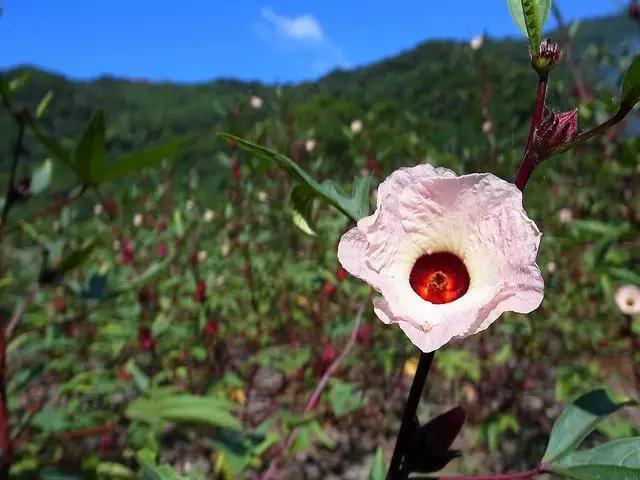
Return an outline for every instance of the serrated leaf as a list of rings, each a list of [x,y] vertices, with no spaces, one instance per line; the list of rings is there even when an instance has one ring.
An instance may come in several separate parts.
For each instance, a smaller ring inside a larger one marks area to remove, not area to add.
[[[547,469],[554,473],[579,480],[619,480],[640,479],[640,436],[626,439],[615,440],[591,449],[572,453],[564,457],[561,461],[548,465]]]
[[[586,394],[580,397],[571,405],[565,409],[555,423],[551,433],[548,445],[542,461],[549,464],[560,459],[574,450],[597,426],[605,417],[617,411],[623,407],[634,403],[629,401],[617,403],[611,400],[606,391],[599,389]]]
[[[374,458],[372,466],[370,470],[368,480],[385,480],[386,476],[386,467],[382,448],[378,447]]]
[[[86,127],[74,153],[75,161],[77,168],[77,172],[81,180],[86,184],[91,184],[96,182],[95,178],[102,167],[105,157],[106,152],[104,115],[102,111],[98,111],[92,117],[89,123]]]
[[[191,139],[190,135],[173,139],[167,142],[133,154],[124,156],[112,162],[105,164],[103,169],[95,177],[95,181],[98,182],[116,180],[141,170],[147,167],[155,166],[165,159],[170,157],[174,157],[180,154]]]
[[[633,60],[623,76],[620,104],[622,108],[632,109],[640,100],[640,54],[633,59]]]
[[[320,184],[289,158],[281,154],[233,135],[221,132],[220,136],[235,143],[240,148],[260,158],[274,163],[281,168],[293,179],[308,187],[316,196],[335,208],[355,222],[368,214],[369,204],[369,178],[357,179],[354,185],[354,192],[352,196],[345,194],[334,182],[327,180]]]
[[[539,49],[542,30],[548,18],[551,8],[552,0],[506,0],[512,17],[524,35],[528,37],[530,47],[533,52],[537,52]]]
[[[51,181],[53,167],[51,159],[47,159],[33,172],[30,186],[30,190],[31,194],[36,195],[42,192],[47,189]]]

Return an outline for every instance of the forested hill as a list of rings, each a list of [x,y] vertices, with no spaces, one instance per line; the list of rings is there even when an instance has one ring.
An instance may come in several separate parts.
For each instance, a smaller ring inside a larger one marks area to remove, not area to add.
[[[535,79],[529,67],[525,41],[509,39],[498,40],[488,39],[480,53],[473,52],[467,43],[442,40],[424,42],[415,48],[367,66],[347,71],[334,71],[317,81],[280,87],[229,80],[218,80],[196,85],[161,83],[103,77],[92,81],[77,81],[37,69],[23,67],[6,73],[11,78],[28,69],[31,77],[19,96],[20,101],[33,107],[49,90],[55,94],[43,123],[50,133],[59,136],[76,136],[95,109],[105,109],[110,145],[116,152],[186,132],[193,132],[206,139],[198,145],[203,149],[214,148],[215,137],[211,134],[221,128],[229,128],[229,111],[246,109],[248,95],[255,94],[265,98],[265,107],[235,127],[240,133],[258,120],[274,114],[292,119],[302,136],[315,135],[323,142],[329,157],[341,155],[343,129],[353,118],[360,118],[377,129],[376,138],[400,137],[407,130],[423,132],[425,143],[440,152],[457,153],[487,141],[481,129],[483,122],[480,105],[487,87],[490,92],[489,105],[496,132],[512,137],[520,133],[528,118]],[[615,52],[638,35],[638,26],[623,15],[580,22],[573,46],[589,80],[590,64],[589,45],[599,45],[600,51]],[[0,119],[0,152],[4,158],[10,151],[12,140],[10,120],[3,115]],[[564,66],[556,75],[555,88],[563,87],[569,92],[569,78]],[[561,107],[569,101],[556,93],[551,99]]]

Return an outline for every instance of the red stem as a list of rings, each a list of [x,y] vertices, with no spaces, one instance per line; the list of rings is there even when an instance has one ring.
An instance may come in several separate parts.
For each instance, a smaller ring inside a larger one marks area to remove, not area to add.
[[[12,444],[10,432],[9,417],[7,404],[6,387],[6,339],[4,329],[0,328],[0,479],[4,480],[9,478],[9,472],[11,464],[12,452]]]
[[[546,103],[547,85],[547,75],[540,75],[539,79],[534,111],[529,133],[529,135],[522,162],[516,175],[515,184],[521,191],[523,191],[536,165],[542,160],[539,155],[535,150],[535,140],[536,132],[542,120]]]
[[[485,476],[442,476],[438,477],[438,480],[519,480],[528,479],[541,474],[542,473],[539,469],[529,470],[529,471],[513,473],[502,474]]]

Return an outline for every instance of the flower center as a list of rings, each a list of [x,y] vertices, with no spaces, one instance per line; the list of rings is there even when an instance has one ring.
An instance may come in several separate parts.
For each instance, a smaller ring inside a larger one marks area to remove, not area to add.
[[[467,269],[461,259],[454,254],[447,252],[435,252],[437,253],[426,254],[417,259],[410,274],[409,282],[413,290],[423,299],[435,304],[442,304],[452,302],[463,296],[469,288],[470,278]]]

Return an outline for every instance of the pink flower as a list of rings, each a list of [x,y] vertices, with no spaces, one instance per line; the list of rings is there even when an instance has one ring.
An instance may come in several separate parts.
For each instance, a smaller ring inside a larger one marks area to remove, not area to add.
[[[386,324],[398,324],[412,342],[425,352],[433,351],[454,338],[462,338],[484,330],[505,311],[529,313],[538,307],[543,297],[543,279],[535,262],[541,235],[534,222],[528,218],[523,208],[521,192],[513,185],[490,174],[471,174],[458,177],[448,169],[421,165],[396,171],[378,187],[376,213],[360,220],[357,225],[342,237],[338,250],[338,257],[343,267],[353,275],[366,281],[383,296],[374,300],[374,309],[378,317]]]
[[[621,312],[627,315],[635,315],[640,314],[640,287],[633,285],[624,285],[617,289],[614,299]]]

